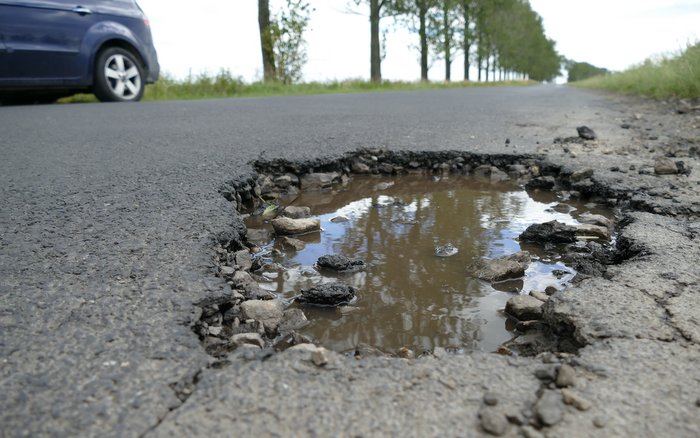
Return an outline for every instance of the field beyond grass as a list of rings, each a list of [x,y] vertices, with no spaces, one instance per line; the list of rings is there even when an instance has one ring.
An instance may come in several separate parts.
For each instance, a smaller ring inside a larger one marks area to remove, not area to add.
[[[229,72],[224,71],[214,76],[202,75],[181,80],[177,80],[167,75],[162,76],[156,83],[146,87],[143,101],[183,100],[293,95],[376,92],[410,90],[435,89],[447,89],[490,86],[517,86],[534,84],[534,81],[515,81],[481,82],[463,81],[445,82],[441,81],[425,82],[385,81],[377,83],[361,80],[356,80],[302,83],[298,84],[268,83],[259,82],[247,83],[240,78],[232,76]],[[60,99],[64,103],[87,102],[97,101],[92,94],[80,94],[71,97]]]
[[[700,98],[700,42],[690,46],[678,56],[668,57],[657,60],[649,60],[624,72],[598,76],[571,84],[575,86],[602,89],[628,94],[641,95],[656,98]]]

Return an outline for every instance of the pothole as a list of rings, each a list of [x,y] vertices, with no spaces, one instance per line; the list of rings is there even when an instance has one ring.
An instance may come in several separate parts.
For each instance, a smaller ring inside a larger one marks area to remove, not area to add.
[[[226,243],[217,249],[220,273],[232,287],[232,295],[202,303],[202,316],[195,328],[210,353],[220,357],[237,348],[286,348],[301,343],[313,343],[351,355],[379,354],[412,357],[446,351],[456,352],[485,351],[512,354],[533,354],[544,350],[575,351],[576,343],[557,335],[568,328],[550,328],[542,320],[542,309],[549,296],[564,288],[578,276],[601,275],[613,257],[612,211],[595,201],[575,199],[575,193],[549,191],[555,178],[540,176],[541,168],[530,159],[497,167],[490,164],[473,165],[464,159],[431,165],[385,166],[385,173],[352,161],[345,169],[340,161],[337,172],[307,172],[300,175],[278,168],[241,184],[229,196],[246,215],[247,234],[244,241]],[[349,178],[350,170],[363,172]]]

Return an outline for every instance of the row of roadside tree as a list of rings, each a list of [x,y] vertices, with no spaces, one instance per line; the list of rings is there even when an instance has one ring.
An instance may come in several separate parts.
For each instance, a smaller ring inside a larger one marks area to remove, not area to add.
[[[527,0],[348,0],[348,9],[369,15],[370,27],[370,77],[373,82],[382,81],[381,62],[385,55],[383,40],[389,26],[404,26],[417,35],[421,79],[427,81],[431,60],[439,60],[444,63],[444,81],[452,80],[453,61],[461,55],[463,61],[463,79],[484,81],[527,78],[538,81],[549,81],[559,75],[561,60],[553,41],[546,37],[541,18],[531,7]],[[301,80],[301,71],[306,59],[306,45],[303,37],[313,10],[309,2],[304,0],[288,0],[278,14],[270,14],[269,0],[258,0],[259,20],[264,76],[266,81],[276,80],[289,83]],[[477,72],[476,78],[469,77],[472,69]]]

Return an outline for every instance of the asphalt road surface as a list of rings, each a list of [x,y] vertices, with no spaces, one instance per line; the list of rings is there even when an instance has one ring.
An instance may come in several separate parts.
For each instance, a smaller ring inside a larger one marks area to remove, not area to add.
[[[259,157],[301,159],[334,156],[363,147],[418,150],[460,150],[493,153],[530,153],[552,144],[553,137],[576,135],[575,126],[591,125],[612,144],[631,135],[618,128],[630,102],[596,93],[555,86],[520,87],[132,104],[90,104],[0,107],[0,436],[289,435],[480,435],[478,412],[485,389],[499,394],[502,409],[532,409],[541,382],[532,375],[545,359],[507,358],[486,353],[410,362],[388,359],[354,361],[333,355],[331,366],[321,370],[289,353],[263,361],[236,359],[225,369],[207,367],[213,362],[191,330],[197,300],[220,293],[227,285],[214,275],[212,237],[230,227],[236,211],[216,190],[230,178],[251,170],[248,163]],[[697,310],[690,311],[684,335],[666,334],[662,320],[672,318],[648,296],[649,309],[625,305],[646,326],[633,334],[609,325],[607,338],[578,360],[591,376],[581,388],[596,407],[583,413],[568,406],[563,421],[551,430],[554,435],[654,434],[661,427],[677,436],[694,436],[700,429],[700,385]],[[659,233],[651,225],[687,233],[686,224],[663,217],[639,221],[639,235]],[[668,375],[654,387],[625,391],[610,383],[636,385],[649,374]],[[681,279],[692,269],[674,260]],[[507,434],[516,436],[522,428],[511,421]],[[606,363],[610,358],[629,357],[625,365]],[[687,253],[698,254],[696,239]],[[590,371],[603,362],[604,371]],[[673,358],[668,365],[658,357]]]

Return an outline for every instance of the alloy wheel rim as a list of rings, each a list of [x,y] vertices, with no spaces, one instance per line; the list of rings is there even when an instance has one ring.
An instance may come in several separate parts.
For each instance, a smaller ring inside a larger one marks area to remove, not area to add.
[[[108,58],[104,68],[108,86],[113,94],[119,98],[125,100],[132,100],[137,97],[141,88],[141,78],[137,66],[127,57],[121,54],[115,54]]]

